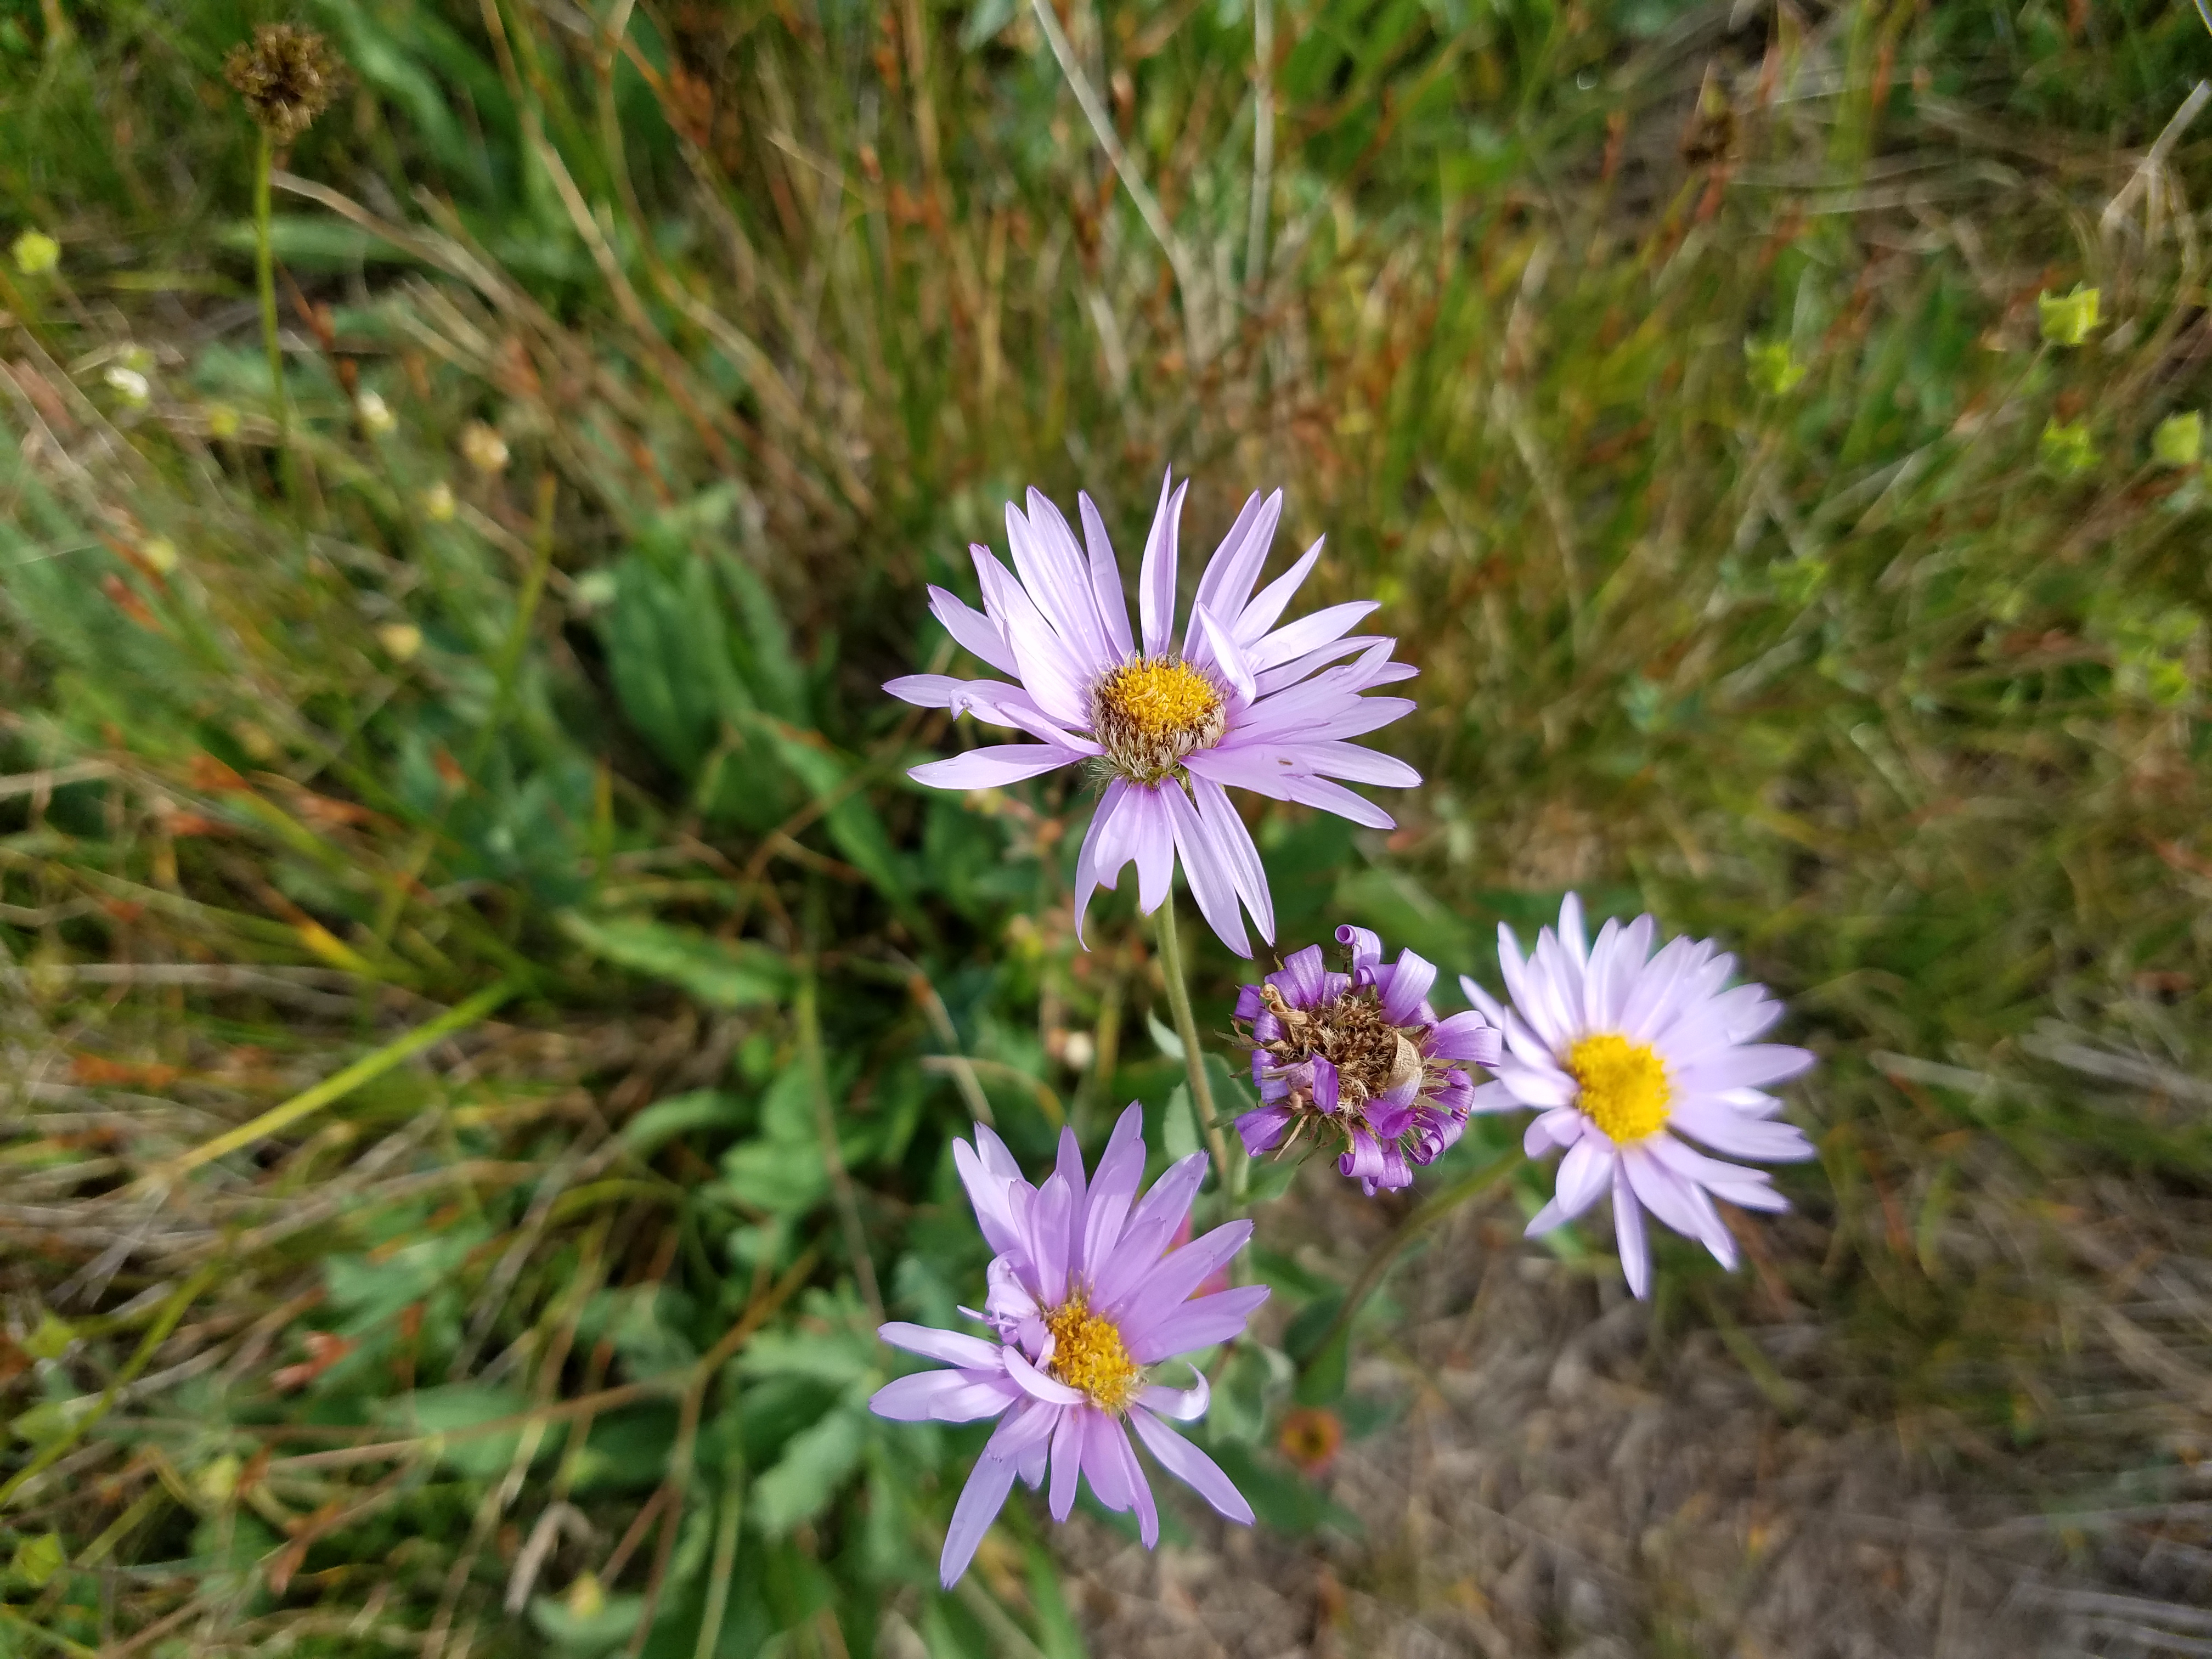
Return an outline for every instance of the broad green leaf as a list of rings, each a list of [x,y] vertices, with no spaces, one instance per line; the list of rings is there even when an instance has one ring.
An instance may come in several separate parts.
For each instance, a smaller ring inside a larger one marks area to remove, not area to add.
[[[378,1404],[378,1419],[417,1435],[449,1437],[527,1410],[529,1401],[521,1392],[477,1382],[459,1382],[414,1391]],[[436,1447],[441,1462],[465,1474],[488,1478],[506,1473],[520,1445],[520,1429],[442,1438]],[[558,1445],[562,1431],[557,1424],[546,1428],[536,1449],[540,1457]]]
[[[866,1432],[866,1418],[861,1407],[845,1404],[788,1441],[784,1457],[756,1480],[750,1503],[757,1522],[767,1533],[780,1535],[821,1512],[858,1463]]]
[[[22,1540],[15,1549],[9,1566],[12,1574],[33,1589],[42,1589],[62,1568],[68,1559],[65,1547],[58,1534],[52,1531]]]

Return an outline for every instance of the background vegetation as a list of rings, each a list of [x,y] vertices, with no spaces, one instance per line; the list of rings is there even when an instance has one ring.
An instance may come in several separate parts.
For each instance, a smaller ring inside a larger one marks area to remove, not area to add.
[[[947,1323],[982,1267],[945,1146],[985,1111],[1027,1158],[1133,1096],[1172,1139],[1147,939],[1121,896],[1076,951],[1066,909],[1079,788],[949,799],[908,786],[903,767],[965,738],[876,689],[951,654],[922,606],[1022,486],[1090,490],[1133,549],[1167,465],[1194,474],[1190,531],[1209,546],[1249,488],[1287,487],[1289,540],[1331,539],[1313,601],[1376,594],[1423,675],[1394,745],[1428,776],[1387,840],[1279,808],[1259,823],[1290,947],[1350,919],[1482,975],[1496,921],[1539,921],[1565,888],[1736,941],[1826,1062],[1795,1097],[1823,1150],[1741,1277],[1667,1250],[1651,1351],[1710,1329],[1797,1420],[1894,1425],[1912,1457],[2052,1526],[2054,1562],[2135,1596],[2113,1627],[2183,1642],[2207,1595],[2208,1275],[2206,471],[2192,416],[2206,401],[2204,24],[2185,7],[1411,0],[1076,0],[1042,22],[1010,1],[316,0],[351,82],[276,180],[289,420],[269,398],[252,286],[251,129],[219,66],[271,8],[221,0],[0,0],[0,235],[53,234],[54,271],[0,265],[0,939],[4,990],[3,1652],[1077,1653],[1085,1640],[1039,1516],[1018,1502],[957,1594],[934,1589],[941,1527],[979,1436],[874,1423],[880,1311]],[[1224,1370],[1210,1443],[1283,1530],[1334,1522],[1278,1438],[1297,1405],[1375,1418],[1311,1352],[1346,1274],[1283,1231],[1256,1254],[1279,1309]],[[1559,1247],[1593,1285],[1618,1273],[1593,1234]],[[2038,310],[2079,285],[2100,294],[2091,329]],[[1217,1026],[1236,964],[1202,960]]]

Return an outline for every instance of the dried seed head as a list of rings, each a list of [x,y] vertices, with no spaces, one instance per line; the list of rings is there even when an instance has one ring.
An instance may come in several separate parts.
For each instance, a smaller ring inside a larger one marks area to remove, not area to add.
[[[291,24],[264,24],[257,27],[252,42],[234,46],[225,60],[225,79],[241,96],[256,122],[280,145],[295,142],[329,106],[342,80],[342,67],[320,33]]]

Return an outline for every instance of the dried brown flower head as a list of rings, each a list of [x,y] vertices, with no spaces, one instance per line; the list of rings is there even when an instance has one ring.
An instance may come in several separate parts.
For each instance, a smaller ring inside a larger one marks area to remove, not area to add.
[[[281,145],[296,141],[330,104],[342,81],[343,67],[319,32],[290,24],[266,24],[257,27],[252,43],[235,46],[224,61],[225,79],[243,98],[255,120]]]

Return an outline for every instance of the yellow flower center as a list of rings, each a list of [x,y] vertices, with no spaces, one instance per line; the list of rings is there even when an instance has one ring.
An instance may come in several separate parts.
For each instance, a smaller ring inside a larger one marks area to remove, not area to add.
[[[1127,664],[1109,672],[1099,684],[1097,696],[1139,734],[1156,740],[1170,738],[1202,726],[1221,706],[1220,694],[1203,673],[1181,659],[1159,658]]]
[[[1094,684],[1091,692],[1091,732],[1105,750],[1108,762],[1123,775],[1149,784],[1175,774],[1185,755],[1218,743],[1226,728],[1226,714],[1222,690],[1206,672],[1176,657],[1142,659],[1112,669]]]
[[[1632,1043],[1621,1035],[1609,1033],[1584,1037],[1575,1043],[1566,1059],[1566,1068],[1580,1085],[1578,1106],[1607,1136],[1621,1145],[1640,1140],[1658,1130],[1667,1121],[1669,1091],[1664,1063],[1650,1045]]]
[[[1143,1370],[1130,1356],[1115,1322],[1091,1310],[1085,1299],[1079,1295],[1047,1316],[1045,1323],[1054,1341],[1048,1369],[1060,1382],[1086,1395],[1099,1409],[1118,1413],[1130,1403],[1144,1382]]]

